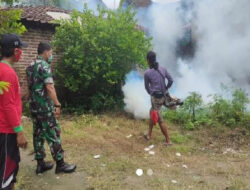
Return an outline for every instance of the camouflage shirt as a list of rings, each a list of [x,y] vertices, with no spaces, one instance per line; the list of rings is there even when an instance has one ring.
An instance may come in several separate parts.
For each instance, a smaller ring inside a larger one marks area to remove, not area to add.
[[[52,112],[54,108],[53,102],[51,100],[48,95],[46,87],[46,84],[53,83],[52,73],[50,64],[49,64],[40,56],[38,56],[36,60],[29,65],[26,70],[28,85],[29,90],[30,94],[30,109],[32,113],[43,113]]]

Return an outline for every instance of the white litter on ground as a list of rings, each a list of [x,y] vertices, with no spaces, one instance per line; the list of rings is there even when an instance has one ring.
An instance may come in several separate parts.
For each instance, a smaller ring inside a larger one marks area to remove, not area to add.
[[[58,177],[57,175],[56,179],[60,179],[59,175]]]
[[[151,145],[148,147],[150,150],[154,148],[154,145]]]
[[[137,169],[136,172],[137,176],[142,176],[143,174],[143,170],[141,169]]]
[[[146,152],[152,150],[154,147],[154,145],[151,145],[145,148],[144,149]]]
[[[230,153],[235,154],[237,152],[231,148],[227,148],[223,153],[224,154]]]
[[[183,168],[187,169],[188,168],[187,165],[182,165]]]
[[[98,159],[102,156],[98,155],[95,155],[94,158],[96,159]]]
[[[148,169],[147,171],[147,175],[150,176],[154,175],[153,174],[153,170],[152,169]]]
[[[175,180],[171,180],[172,183],[177,184],[177,181]]]
[[[127,136],[125,137],[127,138],[131,138],[132,136],[132,134],[131,134]]]
[[[149,151],[150,156],[151,155],[155,155],[155,152],[153,151]]]
[[[176,154],[177,157],[180,157],[181,155],[178,151]]]

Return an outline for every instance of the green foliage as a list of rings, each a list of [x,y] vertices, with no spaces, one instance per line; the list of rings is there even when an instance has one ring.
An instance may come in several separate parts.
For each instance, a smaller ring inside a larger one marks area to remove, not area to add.
[[[194,125],[196,124],[191,121],[189,121],[185,124],[184,128],[188,130],[195,130],[197,125]]]
[[[163,113],[163,117],[174,123],[181,125],[185,129],[190,130],[194,130],[198,129],[203,126],[204,127],[223,125],[229,127],[244,127],[250,129],[250,115],[247,111],[247,107],[249,104],[249,99],[247,94],[243,90],[237,89],[231,93],[231,99],[225,99],[221,96],[217,95],[214,95],[212,101],[207,105],[202,105],[202,97],[196,93],[192,93],[188,96],[184,102],[184,107],[177,110],[176,111],[168,110]]]
[[[177,133],[173,133],[172,135],[171,133],[171,139],[173,143],[177,144],[181,144],[185,143],[189,140],[188,136]]]
[[[202,102],[202,96],[199,94],[195,92],[191,92],[189,96],[186,99],[184,103],[184,107],[187,111],[188,109],[189,114],[193,116],[190,117],[192,117],[192,121],[195,121],[196,112],[202,104],[203,100]]]
[[[163,117],[168,120],[179,125],[184,125],[189,119],[190,121],[190,116],[188,112],[182,108],[177,109],[179,110],[168,110],[163,112]]]
[[[70,4],[70,1],[66,0],[0,0],[0,4],[3,3],[4,3],[9,6],[15,5],[13,4],[16,3],[26,4],[33,5],[42,5],[46,6],[50,5],[59,6],[63,3],[68,2],[66,3]]]
[[[30,117],[31,116],[29,106],[29,102],[23,102],[22,109],[22,114],[27,117]]]
[[[18,1],[14,0],[0,0],[0,3],[6,3],[8,5],[12,5],[16,2]]]
[[[24,25],[20,22],[19,22],[21,18],[22,10],[10,10],[8,11],[0,11],[0,38],[1,36],[1,35],[9,33],[14,33],[19,35],[26,31],[26,29]]]
[[[246,107],[249,102],[250,102],[248,97],[246,93],[246,92],[242,91],[244,90],[239,89],[237,90],[235,90],[232,95],[233,96],[232,105],[234,109],[238,114],[243,113],[246,111]]]
[[[232,93],[232,100],[227,100],[220,96],[214,96],[214,100],[212,104],[210,105],[211,111],[211,117],[215,120],[226,126],[233,127],[240,122],[245,116],[246,112],[246,108],[249,103],[249,100],[247,94],[243,91],[239,89],[238,89],[233,92]]]
[[[244,117],[241,118],[241,120],[239,124],[240,126],[245,128],[250,129],[250,114],[246,114],[242,116]]]
[[[10,84],[9,83],[4,81],[0,81],[0,95],[1,95],[5,92],[3,91],[8,92],[9,86]]]
[[[57,52],[62,53],[60,61],[56,68],[57,82],[62,90],[64,99],[61,100],[69,106],[73,106],[86,105],[85,109],[97,111],[111,109],[122,106],[122,96],[121,88],[124,83],[126,74],[137,64],[142,67],[145,66],[145,56],[150,47],[150,39],[147,39],[142,31],[136,30],[137,21],[134,18],[135,14],[131,8],[125,10],[119,9],[115,11],[99,9],[98,17],[85,6],[83,13],[73,12],[70,20],[66,20],[60,21],[60,27],[56,28],[56,33],[54,37],[54,43]]]

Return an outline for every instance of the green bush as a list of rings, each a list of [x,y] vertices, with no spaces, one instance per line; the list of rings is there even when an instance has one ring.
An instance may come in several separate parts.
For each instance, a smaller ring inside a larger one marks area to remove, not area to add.
[[[180,109],[176,110],[167,110],[163,112],[163,118],[168,120],[172,122],[180,125],[184,125],[186,122],[190,120],[190,116],[189,113],[188,113],[183,109]]]
[[[239,89],[235,89],[231,94],[232,99],[224,99],[222,96],[214,95],[211,103],[206,105],[202,105],[202,98],[199,94],[195,93],[191,93],[189,97],[186,98],[183,109],[182,107],[174,111],[168,110],[163,113],[163,117],[168,120],[184,127],[184,129],[191,130],[195,130],[201,127],[212,126],[216,126],[221,125],[233,128],[238,126],[248,128],[250,129],[250,116],[247,111],[247,107],[249,103],[248,95],[243,91]]]
[[[188,111],[193,122],[196,120],[196,114],[198,110],[201,106],[203,102],[202,100],[202,96],[199,93],[195,92],[191,92],[189,96],[185,99],[184,104],[184,109],[186,109]]]
[[[60,21],[60,25],[56,30],[54,38],[54,45],[57,51],[62,55],[60,60],[56,67],[56,77],[57,85],[61,90],[59,96],[62,102],[69,107],[76,107],[83,104],[86,110],[98,111],[112,109],[118,107],[122,108],[122,104],[123,95],[121,88],[124,83],[126,74],[137,65],[145,67],[145,55],[151,46],[150,42],[151,40],[146,37],[143,32],[137,29],[137,22],[135,19],[135,12],[130,8],[125,10],[119,9],[115,11],[99,9],[98,17],[85,6],[83,12],[72,12],[70,20],[66,20]]]
[[[188,121],[184,126],[185,129],[188,130],[194,130],[198,128],[198,127],[197,123],[190,121]]]
[[[26,31],[26,29],[24,25],[20,22],[21,18],[22,10],[11,10],[7,11],[5,10],[1,10],[0,13],[0,39],[3,34],[12,33],[14,33],[19,35]]]
[[[171,133],[171,139],[173,143],[177,144],[181,144],[186,143],[189,139],[189,137],[188,136],[177,133],[173,133],[172,135]]]
[[[23,116],[30,117],[31,116],[29,106],[29,102],[24,102],[22,106],[22,112]]]
[[[250,129],[250,114],[245,114],[241,119],[241,120],[239,124],[240,126],[245,128]]]
[[[229,127],[234,127],[241,122],[241,120],[245,117],[246,113],[246,108],[249,103],[248,95],[243,90],[237,89],[231,93],[232,95],[232,100],[227,100],[220,96],[215,95],[214,98],[213,102],[210,107],[211,111],[211,117],[212,119],[217,121],[220,123]]]

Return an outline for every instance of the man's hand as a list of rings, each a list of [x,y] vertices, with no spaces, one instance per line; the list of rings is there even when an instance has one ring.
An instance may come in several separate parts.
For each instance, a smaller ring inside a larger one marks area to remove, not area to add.
[[[18,147],[26,149],[27,147],[27,145],[28,143],[23,131],[21,131],[17,133],[17,145]]]
[[[58,120],[60,116],[61,108],[60,107],[55,107],[55,111],[54,112],[56,120],[57,118]]]
[[[56,119],[59,119],[60,115],[61,108],[60,110],[61,105],[57,98],[56,91],[53,83],[50,84],[49,82],[47,85],[46,83],[46,88],[49,96],[53,102],[55,107],[54,114]]]

